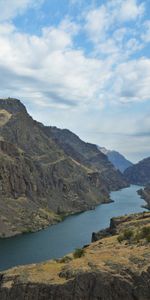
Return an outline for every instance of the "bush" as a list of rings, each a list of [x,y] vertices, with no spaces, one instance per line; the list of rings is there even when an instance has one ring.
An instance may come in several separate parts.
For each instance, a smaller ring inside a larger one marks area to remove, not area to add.
[[[85,252],[86,251],[82,248],[79,248],[75,249],[75,250],[73,254],[74,258],[80,258],[80,257],[84,256]]]
[[[127,230],[124,230],[123,234],[120,234],[117,239],[119,243],[120,243],[125,240],[131,240],[131,237],[132,239],[134,234],[133,230],[129,229],[125,229]]]
[[[123,234],[124,236],[125,241],[126,240],[130,240],[133,236],[134,234],[133,230],[129,229],[126,229]]]
[[[140,231],[139,228],[135,234],[134,231],[130,229],[126,229],[123,233],[124,234],[120,234],[117,239],[119,243],[120,243],[125,240],[131,241],[139,243],[141,241],[139,240],[145,239],[149,244],[150,240],[150,226],[144,226]]]
[[[124,240],[124,236],[123,235],[119,235],[117,238],[118,242],[120,243]]]
[[[150,235],[150,226],[146,226],[142,228],[141,233],[141,238],[145,238]]]
[[[146,240],[149,244],[150,242],[150,234],[146,237]]]

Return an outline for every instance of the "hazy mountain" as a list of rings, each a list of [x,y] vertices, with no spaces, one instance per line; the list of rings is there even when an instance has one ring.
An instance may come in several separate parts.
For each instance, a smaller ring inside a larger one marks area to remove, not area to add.
[[[107,155],[108,158],[110,162],[114,165],[116,169],[120,170],[122,173],[129,167],[133,165],[133,163],[126,159],[123,155],[118,152],[113,150],[109,150],[103,147],[99,147],[98,145],[98,147],[102,153],[103,152],[106,156]]]
[[[128,181],[129,182],[133,184],[145,185],[149,183],[150,183],[150,157],[144,159],[125,170],[124,174],[126,178]]]
[[[61,219],[64,215],[86,210],[91,208],[100,203],[109,201],[109,190],[126,186],[125,179],[113,167],[108,161],[106,156],[95,149],[95,146],[90,146],[91,150],[87,150],[84,141],[85,149],[82,156],[87,158],[81,164],[77,158],[73,155],[69,155],[60,144],[57,140],[51,129],[33,120],[22,103],[16,99],[1,99],[0,102],[0,209],[1,213],[0,224],[0,236],[8,236],[17,234],[22,232],[38,230]],[[110,176],[107,176],[110,169]]]

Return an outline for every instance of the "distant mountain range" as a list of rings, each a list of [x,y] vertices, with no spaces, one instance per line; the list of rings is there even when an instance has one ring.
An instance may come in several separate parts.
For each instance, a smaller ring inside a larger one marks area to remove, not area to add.
[[[132,165],[132,166],[125,170],[124,174],[128,182],[130,182],[132,184],[145,185],[149,183],[150,183],[150,157],[149,157],[142,160],[136,164]]]
[[[123,155],[118,152],[113,150],[109,150],[104,147],[97,146],[99,147],[97,148],[106,155],[107,155],[108,158],[110,162],[114,165],[116,169],[120,170],[122,173],[129,167],[133,165],[133,163],[125,158]]]
[[[0,99],[0,210],[1,214],[0,223],[0,236],[3,237],[15,235],[23,232],[34,231],[38,230],[59,221],[66,215],[91,209],[100,203],[110,201],[109,194],[110,190],[116,190],[127,186],[127,182],[121,172],[117,171],[108,159],[106,155],[99,151],[96,145],[84,142],[77,136],[68,130],[62,130],[55,127],[48,127],[32,119],[25,107],[19,100],[10,98],[6,99]]]

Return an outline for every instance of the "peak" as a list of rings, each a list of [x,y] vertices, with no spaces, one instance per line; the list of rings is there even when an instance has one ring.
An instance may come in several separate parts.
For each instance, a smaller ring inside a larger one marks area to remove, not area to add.
[[[10,112],[11,113],[26,112],[26,108],[25,107],[20,100],[13,98],[7,98],[5,99],[0,99],[0,109],[4,109]]]

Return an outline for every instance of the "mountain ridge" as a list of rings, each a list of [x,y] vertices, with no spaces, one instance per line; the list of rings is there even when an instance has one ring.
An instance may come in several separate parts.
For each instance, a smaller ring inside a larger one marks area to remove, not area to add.
[[[127,159],[126,159],[124,155],[123,155],[117,151],[113,150],[109,150],[104,147],[97,146],[99,147],[97,148],[106,155],[107,155],[107,156],[109,160],[116,168],[117,169],[119,170],[123,173],[128,167],[133,165],[133,163]]]
[[[104,155],[99,154],[99,169],[95,166],[96,162],[81,162],[73,155],[68,155],[56,140],[49,132],[49,130],[42,124],[32,119],[25,107],[18,99],[9,99],[0,99],[0,191],[0,209],[1,213],[0,224],[1,225],[0,236],[5,237],[15,235],[23,232],[34,231],[41,229],[60,220],[65,215],[83,211],[92,208],[101,203],[110,201],[109,195],[110,189],[116,189],[127,186],[127,184],[123,177],[110,164]],[[111,173],[107,179],[105,175],[109,174],[110,169]],[[87,154],[90,150],[83,150]],[[82,142],[85,148],[87,143]]]

